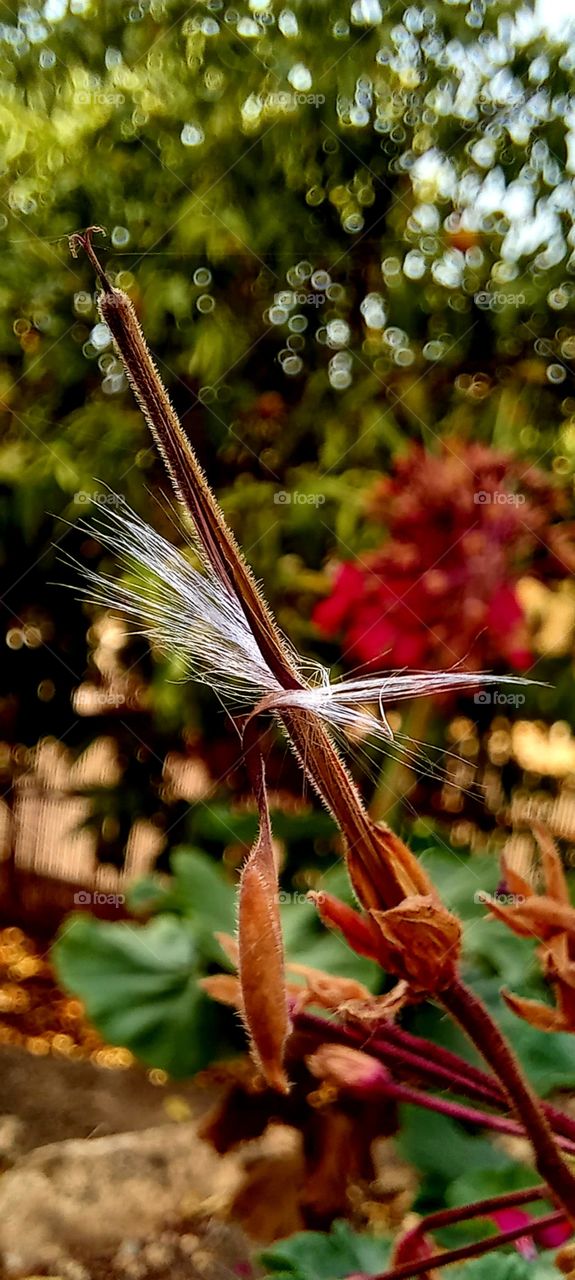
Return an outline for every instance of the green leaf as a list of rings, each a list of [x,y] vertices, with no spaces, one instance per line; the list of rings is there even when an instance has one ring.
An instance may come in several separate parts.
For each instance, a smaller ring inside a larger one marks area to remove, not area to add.
[[[337,1280],[361,1272],[370,1274],[382,1271],[387,1265],[390,1248],[389,1243],[381,1239],[354,1232],[345,1221],[335,1221],[330,1233],[304,1232],[296,1234],[271,1246],[259,1256],[268,1274],[278,1280],[320,1280]]]
[[[516,1168],[514,1162],[482,1135],[471,1135],[465,1128],[448,1117],[432,1113],[410,1106],[401,1106],[400,1111],[401,1124],[397,1142],[400,1153],[424,1175],[419,1194],[419,1207],[423,1212],[444,1206],[448,1187],[457,1179],[475,1170],[503,1170]]]
[[[529,1187],[541,1182],[534,1168],[517,1164],[501,1168],[477,1168],[468,1170],[450,1184],[446,1197],[447,1207],[457,1207],[500,1194]]]
[[[166,908],[166,904],[172,900],[172,888],[156,874],[152,873],[142,877],[126,888],[126,903],[132,912],[146,914],[156,914]]]
[[[211,857],[195,849],[180,848],[173,852],[170,862],[172,877],[168,885],[158,877],[148,876],[137,883],[130,892],[128,900],[131,909],[155,913],[172,912],[191,922],[198,949],[206,959],[222,960],[222,954],[214,935],[218,931],[233,933],[235,926],[235,888],[229,882],[221,868]]]
[[[558,1273],[553,1261],[552,1253],[540,1256],[532,1261],[524,1258],[516,1252],[506,1254],[494,1252],[480,1258],[474,1259],[457,1268],[455,1272],[458,1280],[557,1280]]]
[[[164,1069],[174,1076],[185,1077],[204,1067],[214,1055],[214,1032],[217,1016],[214,1008],[197,987],[197,951],[190,925],[166,913],[143,926],[99,921],[86,915],[71,916],[54,945],[52,955],[59,981],[85,1003],[88,1016],[108,1043],[127,1047],[144,1062]]]
[[[372,991],[377,991],[381,986],[382,974],[378,965],[363,957],[355,954],[341,936],[325,928],[319,919],[316,908],[310,902],[291,902],[281,906],[281,918],[286,956],[294,961],[324,970],[335,976],[347,977],[363,983]]]

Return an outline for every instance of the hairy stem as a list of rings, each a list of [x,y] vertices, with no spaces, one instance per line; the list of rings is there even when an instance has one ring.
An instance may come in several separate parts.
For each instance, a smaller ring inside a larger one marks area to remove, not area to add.
[[[464,1059],[458,1060],[458,1069],[454,1069],[452,1065],[433,1060],[431,1055],[426,1055],[427,1042],[423,1041],[421,1050],[415,1051],[388,1037],[387,1028],[378,1029],[377,1033],[369,1034],[361,1028],[325,1020],[305,1011],[294,1013],[294,1025],[303,1031],[309,1030],[316,1038],[321,1035],[324,1039],[350,1045],[359,1049],[401,1073],[402,1077],[414,1078],[427,1086],[434,1085],[494,1106],[508,1107],[508,1101],[502,1090],[494,1096],[490,1090],[479,1087],[473,1078],[467,1076],[466,1065]],[[395,1032],[401,1029],[390,1026],[389,1033]]]
[[[508,1098],[497,1079],[452,1051],[435,1042],[426,1040],[392,1023],[388,1023],[376,1031],[370,1045],[377,1045],[381,1040],[401,1047],[405,1050],[419,1055],[427,1070],[433,1062],[441,1069],[452,1072],[452,1089],[500,1108],[509,1106]],[[575,1119],[548,1102],[543,1101],[542,1106],[553,1132],[575,1141]],[[457,1079],[461,1082],[461,1089],[457,1083]]]
[[[402,1076],[401,1084],[391,1079],[386,1090],[388,1096],[446,1115],[462,1123],[476,1124],[491,1130],[522,1136],[528,1136],[523,1125],[516,1120],[467,1106],[444,1097],[428,1093],[402,1082],[406,1075],[415,1076],[427,1088],[437,1086],[450,1089],[453,1093],[479,1097],[490,1105],[509,1110],[509,1100],[502,1089],[494,1099],[486,1089],[483,1096],[473,1080],[465,1079],[465,1060],[459,1059],[461,1070],[454,1072],[452,1068],[428,1061],[423,1054],[421,1056],[392,1044],[387,1044],[381,1038],[367,1037],[360,1029],[326,1021],[304,1011],[294,1013],[294,1027],[301,1032],[310,1032],[315,1044],[318,1039],[351,1045],[386,1065]],[[570,1154],[575,1153],[575,1137],[559,1135],[558,1145]]]
[[[397,1254],[401,1253],[407,1243],[413,1244],[419,1239],[430,1232],[458,1223],[472,1220],[478,1217],[489,1216],[496,1211],[520,1206],[548,1198],[548,1188],[544,1185],[518,1189],[510,1192],[500,1193],[469,1204],[430,1213],[420,1220],[417,1225],[400,1238],[395,1247]]]
[[[509,1045],[481,1000],[458,979],[440,995],[443,1005],[456,1020],[476,1046],[497,1075],[518,1118],[525,1127],[533,1147],[537,1169],[552,1191],[557,1202],[564,1210],[570,1223],[575,1224],[575,1177],[559,1150],[539,1100],[526,1079]]]
[[[496,1078],[452,1051],[435,1042],[424,1039],[391,1022],[386,1022],[384,1026],[377,1029],[374,1034],[375,1044],[381,1040],[401,1047],[404,1051],[418,1055],[428,1068],[430,1064],[435,1064],[442,1069],[451,1072],[465,1083],[466,1089],[475,1088],[474,1096],[493,1105],[507,1105],[507,1100]],[[575,1137],[575,1126],[572,1137]]]
[[[450,1250],[436,1253],[426,1258],[400,1264],[396,1267],[372,1277],[368,1280],[407,1280],[408,1277],[421,1275],[443,1266],[477,1257],[512,1243],[528,1234],[524,1225],[488,1237],[482,1240]],[[536,1226],[538,1230],[561,1224],[564,1220],[564,1215],[560,1212],[553,1212],[536,1219]]]
[[[474,1124],[493,1131],[515,1136],[526,1136],[526,1132],[522,1124],[517,1121],[490,1113],[441,1097],[429,1094],[410,1086],[390,1082],[385,1088],[381,1085],[381,1092],[399,1102],[405,1102],[449,1117],[461,1123]],[[575,1143],[564,1137],[557,1141],[561,1148],[575,1155]]]

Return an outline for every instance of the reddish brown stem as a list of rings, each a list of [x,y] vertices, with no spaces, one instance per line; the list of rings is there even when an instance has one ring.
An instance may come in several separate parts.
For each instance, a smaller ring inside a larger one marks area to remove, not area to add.
[[[500,1108],[507,1108],[510,1104],[507,1096],[496,1078],[445,1047],[409,1032],[393,1023],[387,1023],[375,1031],[365,1050],[371,1052],[382,1044],[385,1050],[389,1043],[403,1049],[406,1054],[405,1065],[418,1060],[423,1067],[427,1079],[447,1079],[448,1072],[452,1090]],[[542,1101],[542,1107],[553,1131],[575,1142],[575,1120],[550,1102]],[[429,1063],[437,1064],[438,1073],[434,1075],[434,1069]]]
[[[396,1249],[400,1250],[407,1240],[412,1241],[433,1231],[464,1221],[490,1215],[496,1211],[520,1206],[548,1198],[549,1194],[548,1189],[544,1184],[534,1187],[524,1188],[492,1196],[473,1203],[442,1210],[426,1215],[416,1226],[397,1242]],[[534,1220],[533,1229],[535,1230],[539,1220]]]
[[[438,1062],[428,1061],[424,1052],[415,1052],[399,1044],[389,1043],[387,1039],[387,1031],[378,1030],[377,1035],[369,1035],[358,1027],[325,1020],[307,1012],[299,1011],[294,1014],[294,1025],[304,1030],[308,1029],[318,1036],[359,1048],[402,1074],[427,1084],[434,1084],[494,1106],[509,1105],[502,1092],[499,1097],[494,1098],[489,1090],[484,1091],[465,1075],[465,1062],[461,1058],[458,1072]]]
[[[293,1023],[299,1032],[310,1032],[316,1043],[318,1038],[343,1044],[351,1044],[398,1072],[416,1077],[427,1087],[438,1084],[452,1091],[487,1102],[489,1106],[510,1107],[505,1092],[500,1088],[494,1099],[487,1090],[484,1098],[473,1080],[466,1080],[464,1073],[467,1064],[454,1053],[448,1056],[457,1062],[458,1071],[425,1061],[424,1050],[420,1055],[403,1049],[397,1044],[386,1044],[382,1039],[368,1038],[358,1027],[345,1027],[333,1021],[328,1021],[306,1011],[298,1010],[293,1015]],[[402,1083],[390,1082],[388,1091],[399,1101],[406,1102],[448,1115],[464,1124],[479,1124],[502,1133],[525,1135],[525,1127],[508,1117],[494,1115],[430,1093],[425,1093]],[[560,1147],[570,1155],[575,1152],[575,1138],[570,1129],[569,1118],[553,1107],[549,1122],[554,1131],[557,1117],[557,1131]],[[428,1043],[415,1036],[409,1036],[410,1042],[420,1042],[425,1048]],[[560,1122],[566,1120],[566,1133],[562,1134]],[[401,1028],[393,1027],[394,1032],[400,1032]]]
[[[371,1043],[379,1044],[380,1039],[400,1046],[419,1055],[426,1065],[431,1061],[453,1072],[465,1085],[460,1091],[468,1095],[500,1107],[508,1107],[508,1099],[497,1079],[478,1067],[468,1062],[459,1055],[432,1041],[425,1040],[392,1023],[389,1023],[377,1030]],[[575,1141],[575,1120],[551,1103],[543,1102],[542,1106],[548,1118],[553,1131]],[[457,1091],[454,1081],[453,1088]]]
[[[402,1050],[396,1046],[388,1046],[373,1039],[365,1041],[365,1037],[358,1028],[349,1028],[317,1017],[306,1012],[294,1012],[294,1025],[298,1030],[311,1032],[314,1038],[350,1044],[401,1073],[415,1074],[426,1086],[432,1084],[447,1086],[455,1093],[473,1092],[474,1084],[467,1091],[465,1077],[446,1068],[439,1069],[436,1064],[426,1064],[425,1060]],[[438,1096],[390,1079],[389,1084],[380,1088],[389,1097],[448,1116],[462,1123],[475,1124],[495,1131],[526,1137],[525,1128],[518,1121],[464,1105],[448,1098]],[[570,1154],[575,1154],[575,1139],[561,1135],[558,1145]],[[509,1109],[509,1103],[502,1090],[495,1105]],[[492,1099],[487,1097],[488,1104],[493,1105]]]
[[[460,1061],[456,1070],[450,1063],[445,1064],[431,1056],[427,1057],[424,1050],[417,1053],[399,1043],[394,1044],[392,1035],[388,1036],[387,1028],[383,1033],[379,1031],[365,1047],[368,1052],[376,1052],[386,1061],[400,1060],[407,1071],[411,1068],[426,1080],[441,1085],[446,1085],[453,1091],[494,1106],[509,1106],[503,1091],[497,1092],[467,1074],[464,1061]],[[426,1048],[428,1042],[423,1042]]]
[[[104,288],[98,303],[102,320],[108,325],[132,387],[180,499],[194,523],[206,557],[219,579],[227,584],[244,613],[261,654],[284,690],[303,688],[293,654],[281,636],[270,611],[226,521],[160,379],[130,299],[123,291],[112,288],[90,243],[94,228],[71,237],[72,250],[82,245]],[[432,894],[433,887],[417,858],[389,828],[375,825],[368,816],[350,774],[324,726],[309,711],[282,710],[281,719],[304,770],[332,814],[363,869],[363,891],[375,908],[399,904],[407,894]]]
[[[482,1255],[512,1243],[528,1234],[524,1225],[457,1248],[434,1254],[426,1258],[404,1263],[368,1279],[371,1280],[407,1280],[408,1277],[421,1275],[434,1269]],[[553,1212],[536,1219],[537,1231],[563,1223],[565,1214],[559,1212]]]
[[[440,1069],[452,1071],[452,1089],[500,1108],[509,1106],[508,1098],[497,1079],[457,1054],[434,1042],[426,1040],[392,1023],[387,1023],[385,1027],[379,1028],[370,1044],[378,1046],[381,1040],[400,1046],[418,1055],[427,1068],[430,1061],[437,1064]],[[553,1131],[575,1142],[575,1120],[550,1102],[543,1101],[541,1105]],[[461,1089],[456,1086],[456,1076],[461,1084]]]
[[[429,1094],[412,1087],[390,1081],[386,1088],[382,1087],[382,1093],[398,1101],[408,1103],[449,1117],[461,1123],[474,1124],[498,1132],[516,1136],[526,1136],[524,1127],[518,1121],[476,1109],[448,1099]],[[558,1140],[558,1145],[570,1154],[575,1154],[575,1143],[569,1139],[562,1137]]]
[[[470,1063],[459,1055],[441,1045],[418,1036],[393,1023],[388,1022],[374,1033],[374,1039],[377,1043],[381,1039],[419,1055],[426,1063],[433,1062],[445,1069],[453,1071],[455,1075],[465,1079],[467,1084],[475,1086],[485,1101],[491,1100],[494,1105],[508,1104],[498,1081],[484,1070]]]
[[[458,979],[440,996],[444,1006],[460,1025],[498,1076],[516,1114],[528,1133],[534,1150],[537,1170],[553,1192],[553,1197],[564,1210],[570,1223],[575,1224],[575,1177],[560,1153],[549,1124],[538,1099],[524,1075],[509,1045],[481,1000]]]

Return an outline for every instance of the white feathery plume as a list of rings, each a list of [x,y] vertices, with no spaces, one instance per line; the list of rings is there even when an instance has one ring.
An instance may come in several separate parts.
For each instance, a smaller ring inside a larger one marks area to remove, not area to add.
[[[198,541],[189,534],[189,544],[201,567],[196,569],[182,553],[142,520],[122,498],[112,495],[113,502],[98,505],[97,512],[89,522],[81,521],[81,527],[117,556],[119,562],[132,578],[131,586],[117,578],[79,566],[88,584],[82,592],[91,603],[119,611],[127,618],[141,623],[142,632],[163,652],[184,657],[190,678],[207,684],[228,700],[253,705],[253,700],[282,689],[262,656],[237,598],[206,564]]]
[[[452,670],[436,672],[411,670],[407,671],[392,671],[359,678],[341,677],[332,681],[328,668],[320,667],[322,681],[320,685],[300,691],[284,690],[274,700],[276,707],[296,707],[313,711],[333,727],[349,734],[374,735],[393,743],[394,735],[387,719],[385,706],[418,696],[428,696],[452,691],[504,684],[524,685],[534,683],[522,677],[493,675],[489,673],[467,672]],[[367,709],[367,704],[376,704],[379,714]]]
[[[329,669],[291,652],[301,680],[301,688],[286,690],[278,681],[261,654],[239,600],[209,566],[197,540],[190,536],[189,541],[200,567],[195,569],[182,553],[147,524],[121,498],[111,495],[113,501],[98,506],[97,515],[80,526],[116,555],[131,577],[131,584],[79,566],[88,584],[82,592],[91,603],[119,611],[128,619],[140,621],[143,633],[162,651],[184,657],[190,677],[211,687],[221,698],[253,712],[297,708],[317,715],[338,733],[373,737],[382,746],[395,740],[384,708],[411,697],[503,684],[523,685],[534,683],[522,677],[459,671],[398,671],[332,680]]]

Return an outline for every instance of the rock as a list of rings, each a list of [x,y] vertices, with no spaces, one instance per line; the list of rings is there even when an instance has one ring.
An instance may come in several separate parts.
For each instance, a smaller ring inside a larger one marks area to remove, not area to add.
[[[23,1124],[20,1154],[40,1146],[70,1138],[100,1138],[112,1133],[153,1128],[164,1123],[168,1125],[201,1115],[213,1101],[208,1090],[198,1088],[193,1081],[169,1083],[159,1088],[152,1083],[145,1069],[138,1065],[125,1069],[100,1068],[90,1061],[73,1061],[57,1056],[36,1057],[21,1047],[0,1045],[0,1075],[2,1079],[1,1108],[11,1117],[19,1117]],[[0,1159],[2,1158],[0,1128]]]
[[[6,1168],[12,1165],[18,1157],[22,1154],[26,1147],[26,1127],[22,1120],[16,1115],[1,1115],[0,1120],[0,1168]]]
[[[7,1274],[16,1276],[52,1264],[55,1275],[61,1268],[53,1264],[61,1257],[96,1257],[135,1238],[149,1237],[170,1221],[201,1208],[211,1213],[228,1205],[238,1190],[243,1175],[239,1159],[217,1156],[211,1147],[198,1137],[196,1123],[190,1122],[90,1139],[71,1139],[41,1147],[23,1157],[0,1179],[0,1254]]]

